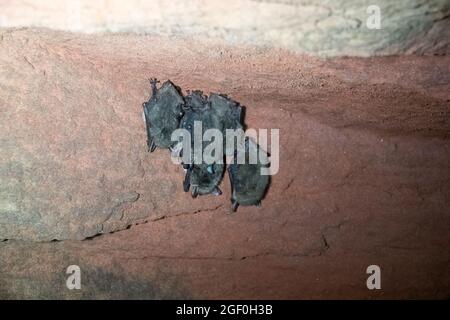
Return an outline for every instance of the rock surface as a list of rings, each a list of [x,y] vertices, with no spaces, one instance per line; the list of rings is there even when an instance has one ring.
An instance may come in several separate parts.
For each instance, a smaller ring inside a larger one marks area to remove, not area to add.
[[[427,57],[339,58],[324,60],[277,50],[228,45],[212,41],[197,43],[151,36],[115,35],[80,35],[34,29],[0,31],[0,221],[0,245],[0,298],[419,298],[448,298],[450,294],[449,252],[450,158],[450,58],[446,56]],[[246,124],[252,128],[280,128],[280,171],[274,178],[261,208],[241,207],[237,214],[229,215],[229,183],[224,179],[222,197],[203,197],[193,200],[181,190],[182,169],[168,161],[167,152],[147,153],[141,103],[149,96],[148,78],[170,79],[183,88],[226,93],[246,106]],[[66,269],[71,264],[79,265],[83,273],[82,291],[70,291],[65,287]],[[370,291],[366,289],[366,268],[373,263],[382,266],[382,290]],[[124,229],[133,224],[130,229],[100,236],[94,235]]]
[[[22,0],[12,1],[0,0],[0,27],[44,27],[61,30],[90,33],[101,32],[109,32],[154,33],[175,36],[191,36],[197,40],[207,38],[224,39],[230,43],[251,44],[291,49],[299,52],[332,56],[365,56],[408,53],[427,54],[450,54],[450,6],[448,0],[301,0],[196,0],[176,2],[171,0],[148,1],[134,0],[123,1],[111,0],[96,1],[82,0],[40,0],[37,4]],[[370,24],[374,13],[372,5],[376,5],[380,13],[380,27],[374,30]]]

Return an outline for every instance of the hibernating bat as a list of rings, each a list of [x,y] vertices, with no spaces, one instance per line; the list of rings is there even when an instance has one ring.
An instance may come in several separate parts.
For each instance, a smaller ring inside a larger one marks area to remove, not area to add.
[[[170,148],[173,144],[171,137],[173,131],[179,127],[180,120],[183,115],[184,100],[180,89],[173,84],[170,80],[167,81],[158,89],[156,85],[159,82],[155,79],[150,79],[152,95],[148,101],[143,103],[144,114],[147,132],[147,139],[148,151],[153,152],[157,147],[165,149]]]
[[[223,192],[218,188],[222,179],[225,167],[223,163],[223,155],[219,162],[207,163],[204,160],[194,156],[194,146],[196,142],[201,148],[202,156],[204,148],[210,143],[203,140],[203,135],[207,129],[212,129],[223,130],[222,117],[213,110],[207,96],[203,95],[203,92],[197,90],[189,93],[185,98],[186,103],[184,109],[184,114],[180,123],[180,128],[186,129],[190,133],[191,139],[191,154],[189,163],[183,163],[186,173],[183,185],[184,191],[188,192],[192,187],[192,196],[211,194],[219,195]],[[199,136],[194,135],[194,127],[196,122],[201,125],[202,129]],[[183,153],[187,151],[181,150]]]
[[[269,167],[267,153],[259,147],[259,145],[250,138],[246,137],[244,146],[245,154],[245,163],[237,163],[238,159],[237,150],[235,151],[233,163],[229,164],[228,171],[232,192],[231,200],[232,204],[232,212],[236,211],[239,205],[246,206],[255,205],[259,206],[264,196],[270,180],[269,175],[265,175],[261,174],[261,169]],[[249,162],[249,153],[254,151],[254,154],[258,154],[257,161],[253,164]]]

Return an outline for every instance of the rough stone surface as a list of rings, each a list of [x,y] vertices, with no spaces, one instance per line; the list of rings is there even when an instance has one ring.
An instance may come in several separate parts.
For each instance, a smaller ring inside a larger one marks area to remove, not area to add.
[[[0,243],[0,298],[448,298],[450,294],[449,252],[450,198],[450,122],[450,58],[446,56],[318,59],[278,50],[229,45],[211,41],[197,43],[151,36],[115,35],[93,36],[27,29],[0,31],[0,239],[11,239]],[[147,153],[141,103],[149,96],[147,77],[170,79],[185,89],[225,92],[246,106],[246,123],[253,128],[280,128],[280,168],[261,207],[242,207],[237,214],[229,215],[230,184],[224,180],[222,197],[200,197],[194,201],[181,190],[182,169],[168,161],[167,152]],[[66,268],[73,263],[82,267],[82,291],[72,291],[65,289]],[[380,265],[382,272],[382,291],[366,290],[366,267],[372,264]],[[126,230],[77,241],[145,221]]]
[[[16,1],[0,0],[0,27],[45,27],[61,30],[92,33],[97,32],[115,32],[154,33],[186,37],[193,37],[197,40],[204,38],[224,39],[231,43],[250,44],[286,48],[302,52],[331,56],[364,56],[409,53],[428,54],[448,54],[450,50],[450,6],[448,0],[289,0],[200,0],[180,1],[166,0],[152,1],[130,0],[126,1],[110,0],[98,1],[42,0],[37,3],[22,0]],[[367,9],[371,5],[378,5],[381,15],[381,29],[368,29],[367,22],[373,12]]]

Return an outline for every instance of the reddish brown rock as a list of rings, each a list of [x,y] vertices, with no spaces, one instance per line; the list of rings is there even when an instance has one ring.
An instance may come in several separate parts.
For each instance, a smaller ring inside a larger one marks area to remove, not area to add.
[[[2,134],[0,164],[0,239],[14,239],[0,243],[0,297],[5,298],[119,298],[406,298],[444,298],[450,295],[449,252],[450,156],[449,57],[396,57],[322,60],[278,50],[228,46],[215,42],[193,44],[185,40],[125,35],[85,36],[41,30],[3,30],[0,34],[0,127]],[[280,128],[280,168],[261,207],[241,207],[236,215],[228,215],[230,191],[227,178],[223,181],[224,196],[193,199],[181,189],[182,169],[170,163],[168,152],[147,153],[141,103],[149,96],[147,77],[170,79],[183,88],[226,93],[246,106],[246,123],[253,128]],[[69,264],[79,264],[84,276],[83,289],[75,292],[65,289],[66,269]],[[372,264],[381,265],[383,290],[369,291],[366,287],[366,267]],[[149,221],[126,230],[83,241],[75,241],[145,221]],[[61,242],[33,243],[53,239],[73,239]]]

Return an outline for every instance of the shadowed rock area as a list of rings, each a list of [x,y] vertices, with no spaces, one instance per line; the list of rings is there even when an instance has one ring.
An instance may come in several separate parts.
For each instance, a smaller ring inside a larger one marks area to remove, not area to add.
[[[449,252],[450,198],[450,60],[449,56],[320,59],[275,49],[234,46],[211,40],[201,42],[153,36],[123,35],[82,35],[38,29],[4,29],[0,31],[0,240],[0,286],[0,298],[386,298],[448,298],[450,294]],[[237,213],[229,216],[230,196],[229,180],[222,181],[223,195],[192,198],[182,190],[183,170],[169,161],[169,153],[163,150],[147,153],[141,103],[149,97],[148,77],[171,80],[182,88],[225,93],[246,106],[246,124],[252,128],[280,128],[280,171],[274,178],[262,207],[240,207]],[[82,291],[70,291],[65,288],[66,268],[73,263],[80,266],[84,277]],[[366,268],[373,263],[382,268],[382,291],[368,291]]]

